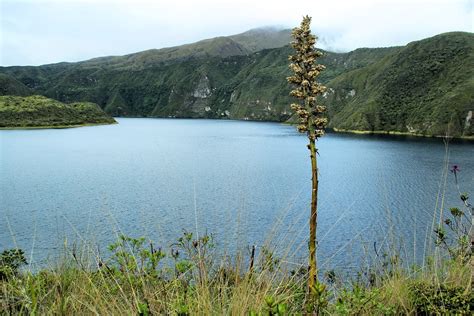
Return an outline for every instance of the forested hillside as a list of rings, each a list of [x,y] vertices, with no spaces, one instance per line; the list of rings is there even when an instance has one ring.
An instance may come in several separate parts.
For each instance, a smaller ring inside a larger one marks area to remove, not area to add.
[[[117,116],[216,118],[281,121],[287,121],[290,117],[287,77],[289,73],[287,56],[292,52],[289,46],[271,48],[290,40],[288,31],[263,30],[245,33],[230,37],[220,37],[178,47],[147,51],[119,57],[104,57],[76,63],[63,63],[32,67],[0,67],[1,94],[26,95],[32,93],[39,94],[65,102],[86,101],[97,103],[108,113]],[[330,127],[343,130],[388,131],[442,136],[449,128],[449,133],[456,136],[473,136],[472,112],[474,108],[474,34],[457,32],[443,34],[409,44],[403,47],[381,48],[362,48],[346,53],[326,52],[320,62],[328,67],[319,78],[330,88],[322,101],[329,107]]]

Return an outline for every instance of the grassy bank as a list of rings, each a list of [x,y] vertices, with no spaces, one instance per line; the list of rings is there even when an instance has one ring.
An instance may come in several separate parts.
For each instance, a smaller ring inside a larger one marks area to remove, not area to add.
[[[249,253],[238,253],[233,256],[217,255],[212,237],[207,235],[197,237],[191,233],[184,233],[171,248],[166,249],[142,238],[137,239],[121,236],[116,243],[109,246],[109,252],[103,257],[91,247],[72,247],[66,249],[64,258],[51,266],[34,273],[16,269],[25,261],[21,253],[2,254],[2,268],[0,272],[0,309],[7,314],[55,314],[62,315],[77,314],[124,315],[293,315],[304,314],[307,307],[306,288],[307,272],[303,264],[300,269],[291,270],[286,263],[288,258],[278,258],[271,248],[263,247]],[[404,267],[395,254],[386,256],[368,269],[351,278],[340,276],[331,271],[320,272],[324,284],[321,293],[315,302],[323,315],[401,315],[452,314],[467,315],[474,311],[474,293],[472,287],[472,266],[467,256],[444,257],[438,249],[425,266]]]
[[[4,129],[23,128],[59,128],[76,127],[92,125],[112,124],[117,122],[113,118],[109,116],[96,104],[85,102],[79,102],[67,104],[41,96],[30,96],[26,97],[14,96],[0,96],[0,128]]]
[[[35,126],[15,127],[0,127],[0,130],[25,130],[46,129],[62,129],[75,128],[91,126],[109,125],[114,124],[119,124],[116,122],[112,122],[114,123],[88,123],[73,125],[53,125],[47,126],[49,125],[41,126]]]

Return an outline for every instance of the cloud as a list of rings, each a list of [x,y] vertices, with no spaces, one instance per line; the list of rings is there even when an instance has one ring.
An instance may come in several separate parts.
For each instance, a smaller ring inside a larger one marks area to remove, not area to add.
[[[373,47],[403,45],[407,42],[450,31],[464,31],[473,32],[473,9],[471,0],[400,0],[394,1],[370,0],[350,1],[336,0],[325,2],[310,0],[305,1],[205,0],[197,1],[127,0],[37,0],[2,0],[1,5],[1,50],[0,65],[34,65],[64,61],[76,61],[106,55],[121,55],[147,49],[178,45],[216,36],[236,34],[260,26],[277,25],[288,28],[297,25],[304,14],[313,16],[313,30],[321,39],[320,43],[322,48],[340,51],[346,51],[361,47]]]

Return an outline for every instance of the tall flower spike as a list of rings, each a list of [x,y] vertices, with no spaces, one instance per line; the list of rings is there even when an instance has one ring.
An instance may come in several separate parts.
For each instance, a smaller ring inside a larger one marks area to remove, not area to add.
[[[316,315],[320,313],[316,304],[312,303],[320,295],[323,285],[318,282],[318,276],[316,250],[317,213],[318,185],[318,176],[316,140],[324,134],[324,130],[328,121],[324,114],[326,111],[326,107],[317,103],[317,97],[323,93],[327,88],[316,81],[317,76],[326,68],[324,66],[316,63],[316,58],[322,56],[322,53],[316,50],[314,46],[317,38],[311,34],[310,25],[311,19],[309,16],[305,16],[300,26],[293,29],[292,34],[294,40],[291,44],[296,52],[288,57],[293,75],[287,78],[288,82],[295,87],[289,94],[297,99],[297,103],[293,103],[290,107],[297,117],[298,121],[297,130],[301,133],[306,133],[309,140],[308,148],[310,151],[312,178],[312,191],[310,221],[309,250],[308,305],[308,309],[314,311]]]
[[[291,91],[290,95],[300,100],[301,106],[307,112],[296,111],[297,107],[292,105],[292,109],[298,116],[300,125],[305,124],[307,128],[297,128],[301,132],[307,133],[310,138],[317,138],[322,135],[327,124],[327,120],[323,120],[323,116],[326,111],[325,105],[316,105],[316,100],[317,96],[325,92],[326,88],[315,80],[318,75],[325,69],[325,66],[316,63],[316,58],[322,56],[321,52],[316,50],[314,46],[316,42],[317,38],[311,34],[310,26],[311,18],[305,15],[300,26],[293,29],[292,34],[294,40],[291,44],[295,50],[295,54],[288,57],[291,62],[289,66],[294,74],[286,79],[296,87]]]

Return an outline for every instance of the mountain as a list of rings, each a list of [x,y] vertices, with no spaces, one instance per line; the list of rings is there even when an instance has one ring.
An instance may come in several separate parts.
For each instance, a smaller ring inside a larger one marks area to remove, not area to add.
[[[289,74],[287,57],[293,51],[288,45],[281,46],[289,41],[289,30],[259,29],[228,37],[221,37],[172,48],[153,50],[117,57],[103,57],[77,63],[63,63],[31,67],[1,67],[0,72],[34,92],[66,102],[87,101],[97,103],[109,114],[119,116],[218,118],[281,121],[287,121],[292,116],[288,105],[293,101],[288,95],[290,88],[285,79]],[[327,67],[319,79],[330,88],[322,99],[329,109],[330,127],[345,130],[361,130],[371,132],[385,132],[392,131],[417,134],[442,135],[449,126],[451,135],[470,136],[474,133],[469,113],[474,109],[474,37],[472,33],[455,32],[442,34],[401,47],[379,48],[362,48],[346,53],[327,52],[319,61]]]
[[[0,73],[0,95],[5,95],[10,94],[18,96],[27,96],[32,94],[32,90],[25,85],[23,83],[8,75]]]
[[[41,96],[34,95],[25,97],[15,96],[0,96],[0,128],[21,128],[60,127],[105,124],[109,124],[116,123],[114,119],[107,115],[103,111],[98,105],[86,102],[79,102],[67,104]]]
[[[121,70],[138,70],[150,67],[166,65],[172,63],[180,62],[191,59],[199,59],[209,57],[224,57],[246,55],[265,49],[281,47],[287,45],[291,39],[291,30],[281,30],[274,28],[258,28],[239,34],[227,37],[223,36],[199,41],[194,43],[178,46],[159,49],[153,49],[127,55],[123,56],[118,56],[100,57],[77,63],[79,65],[83,67],[104,67],[108,69]]]
[[[291,35],[291,30],[287,29],[280,30],[280,29],[272,27],[261,28],[253,29],[243,33],[231,36],[228,37],[233,40],[239,44],[250,52],[256,52],[265,49],[276,48],[286,46],[292,40]]]
[[[389,54],[381,60],[363,68],[347,72],[331,80],[328,84],[331,88],[327,96],[327,102],[330,106],[331,126],[335,128],[370,131],[397,131],[417,134],[444,135],[448,130],[451,135],[474,135],[472,115],[474,108],[474,35],[469,33],[447,33],[427,39],[411,43],[396,52]]]

